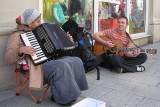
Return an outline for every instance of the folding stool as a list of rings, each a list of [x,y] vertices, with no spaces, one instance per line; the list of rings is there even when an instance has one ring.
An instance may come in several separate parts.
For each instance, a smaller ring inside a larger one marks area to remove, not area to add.
[[[27,90],[29,94],[33,100],[34,102],[38,104],[42,102],[43,99],[49,88],[49,87],[48,83],[47,86],[44,92],[40,98],[39,99],[39,100],[36,99],[29,88],[28,84],[30,83],[28,83],[29,79],[29,72],[24,72],[20,70],[21,69],[16,67],[15,71],[16,75],[16,95],[18,96],[25,90]]]

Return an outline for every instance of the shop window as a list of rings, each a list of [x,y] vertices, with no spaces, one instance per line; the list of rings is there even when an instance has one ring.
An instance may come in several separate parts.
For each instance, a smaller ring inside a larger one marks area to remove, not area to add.
[[[93,30],[91,30],[92,26],[92,12],[93,6],[92,8],[93,1],[91,0],[43,0],[43,22],[53,23],[57,23],[61,25],[63,25],[69,18],[75,21],[79,24],[80,27],[84,27],[84,29],[90,32]]]
[[[145,32],[145,28],[146,18],[145,20],[146,16],[146,6],[145,8],[146,4],[146,0],[130,0],[129,6],[130,4],[129,19],[129,33],[131,34]]]
[[[100,31],[106,29],[113,28],[117,28],[117,18],[120,16],[124,16],[125,14],[125,4],[124,0],[102,0],[97,2],[96,0],[94,1],[96,5],[97,3],[98,5],[98,14],[95,13],[96,12],[94,12],[97,16],[98,15],[98,31]],[[96,7],[95,10],[93,11],[96,11]]]
[[[142,33],[146,32],[146,28],[147,24],[145,23],[147,22],[146,15],[146,5],[147,0],[94,0],[94,32],[97,32],[106,29],[112,28],[116,28],[117,26],[117,18],[120,16],[127,16],[129,20],[129,25],[127,29],[127,33],[128,32],[131,34]]]

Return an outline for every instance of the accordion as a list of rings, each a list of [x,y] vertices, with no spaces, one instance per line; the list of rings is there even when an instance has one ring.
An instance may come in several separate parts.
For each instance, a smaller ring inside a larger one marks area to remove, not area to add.
[[[58,57],[59,55],[60,54],[66,51],[71,50],[75,48],[74,42],[70,40],[70,39],[63,30],[58,24],[52,24],[44,23],[42,24],[34,30],[21,34],[20,37],[26,46],[32,46],[36,51],[35,55],[31,56],[31,58],[33,62],[34,65],[38,65],[50,60],[54,59],[54,57]]]

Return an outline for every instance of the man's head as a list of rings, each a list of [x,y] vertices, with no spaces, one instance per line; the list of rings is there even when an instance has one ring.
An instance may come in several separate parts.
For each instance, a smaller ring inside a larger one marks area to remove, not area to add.
[[[126,16],[122,16],[118,18],[118,30],[123,32],[124,30],[125,32],[128,25],[128,18]]]

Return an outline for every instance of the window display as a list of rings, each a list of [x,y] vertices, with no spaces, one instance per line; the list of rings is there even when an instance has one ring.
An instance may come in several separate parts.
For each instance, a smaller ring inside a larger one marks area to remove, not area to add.
[[[43,20],[44,22],[53,23],[59,23],[57,24],[63,25],[69,18],[72,19],[78,23],[80,27],[84,27],[84,29],[90,32],[93,30],[91,30],[92,26],[92,8],[93,0],[43,0]]]
[[[63,3],[64,1],[65,0],[61,0],[58,2],[53,3],[51,10],[52,8],[52,21],[53,23],[57,23],[61,25],[65,23],[66,21],[64,14],[64,10],[62,8],[62,3],[64,7],[65,4]]]
[[[128,32],[131,34],[140,33],[145,32],[146,20],[146,0],[98,0],[100,1],[94,0],[95,4],[99,4],[98,5],[94,5],[94,22],[98,23],[98,28],[96,23],[94,27],[94,32],[98,32],[98,31],[110,28],[116,28],[117,26],[117,18],[120,16],[124,16],[124,15],[128,17],[129,21]]]
[[[58,23],[61,25],[66,22],[69,18],[74,20],[75,21],[82,27],[86,30],[93,33],[102,30],[109,28],[116,28],[117,26],[117,18],[124,15],[128,17],[129,21],[128,32],[131,34],[145,32],[146,27],[146,0],[43,0],[43,22],[54,23]],[[60,5],[56,7],[55,8],[53,4],[57,4],[56,3]],[[58,13],[56,17],[56,12]],[[55,11],[56,9],[57,7],[57,11]],[[58,21],[55,20],[59,19],[58,20]],[[93,24],[94,21],[94,26]]]
[[[124,12],[125,8],[125,5],[124,0],[121,0],[117,2],[118,1],[116,0],[116,2],[100,1],[97,3],[99,4],[98,11],[98,15],[99,31],[102,30],[110,28],[116,28],[117,26],[117,18],[122,15],[125,15],[125,10]]]
[[[118,12],[120,16],[125,16],[125,4],[124,0],[120,0],[120,3]]]
[[[129,33],[134,34],[132,33],[136,33],[145,32],[145,22],[146,24],[145,19],[146,15],[145,17],[146,10],[145,12],[145,6],[146,0],[131,0],[130,3],[130,8],[131,6],[129,17]]]

